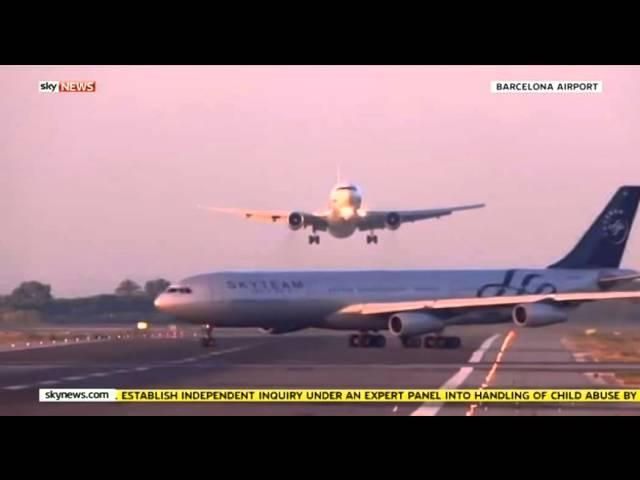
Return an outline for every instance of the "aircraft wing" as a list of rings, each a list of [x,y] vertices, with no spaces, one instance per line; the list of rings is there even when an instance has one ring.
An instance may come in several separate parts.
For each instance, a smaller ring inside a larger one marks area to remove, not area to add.
[[[389,314],[405,311],[411,311],[490,307],[507,306],[539,302],[563,304],[579,303],[600,300],[627,299],[640,299],[640,291],[620,291],[618,292],[582,292],[560,293],[540,294],[509,296],[477,297],[438,299],[419,301],[372,303],[356,304],[345,307],[338,312],[343,313],[352,313],[366,315]]]
[[[416,210],[382,211],[369,211],[360,219],[359,226],[359,230],[381,229],[388,226],[387,221],[390,215],[396,215],[400,223],[413,222],[450,215],[455,212],[465,210],[483,208],[486,204],[473,204],[446,208]]]
[[[249,219],[274,223],[279,222],[288,223],[289,215],[294,212],[279,210],[262,210],[240,209],[229,208],[209,207],[199,207],[207,210],[220,213],[234,214]],[[317,230],[323,231],[327,229],[328,225],[325,216],[310,213],[298,212],[304,218],[304,226],[313,226]]]

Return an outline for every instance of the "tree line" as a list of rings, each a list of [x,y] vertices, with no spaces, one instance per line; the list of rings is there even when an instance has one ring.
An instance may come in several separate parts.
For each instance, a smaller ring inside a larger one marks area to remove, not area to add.
[[[49,309],[58,310],[64,305],[70,306],[83,305],[90,308],[92,306],[106,308],[110,306],[120,306],[119,310],[128,306],[148,307],[153,305],[153,300],[169,286],[170,282],[162,278],[147,281],[143,287],[131,279],[125,279],[116,287],[113,294],[99,295],[90,297],[71,299],[57,299],[53,297],[51,285],[35,281],[24,282],[14,289],[10,295],[0,296],[0,307],[20,309],[26,309],[45,310]]]

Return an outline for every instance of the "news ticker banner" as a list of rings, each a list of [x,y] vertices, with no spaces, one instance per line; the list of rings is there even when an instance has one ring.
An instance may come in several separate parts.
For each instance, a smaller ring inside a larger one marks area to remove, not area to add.
[[[280,389],[276,390],[258,389],[185,389],[181,390],[139,389],[132,390],[114,389],[40,389],[39,394],[40,402],[197,402],[224,403],[292,403],[307,402],[311,403],[370,402],[374,403],[397,402],[477,403],[539,403],[543,402],[562,403],[589,402],[640,402],[640,389],[575,389],[571,390],[557,389],[356,389]]]

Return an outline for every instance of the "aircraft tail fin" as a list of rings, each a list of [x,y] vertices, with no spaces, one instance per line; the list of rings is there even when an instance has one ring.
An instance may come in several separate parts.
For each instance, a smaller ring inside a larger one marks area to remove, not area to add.
[[[595,221],[574,248],[567,256],[547,268],[585,269],[590,268],[619,268],[631,230],[640,199],[640,186],[624,186],[619,189]]]

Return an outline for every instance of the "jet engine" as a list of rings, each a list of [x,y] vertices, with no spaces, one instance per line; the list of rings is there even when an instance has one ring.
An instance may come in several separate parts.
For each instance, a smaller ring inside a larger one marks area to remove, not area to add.
[[[304,216],[298,212],[294,212],[289,215],[288,220],[289,228],[292,230],[298,230],[304,226]]]
[[[400,313],[390,316],[388,323],[388,328],[391,333],[396,336],[407,337],[439,332],[444,329],[444,324],[442,320],[430,314],[422,313]]]
[[[512,311],[512,319],[517,326],[529,328],[540,327],[568,321],[568,310],[565,308],[557,307],[552,305],[539,303],[535,304],[520,304],[514,307]]]
[[[401,218],[399,214],[395,212],[389,212],[386,216],[385,220],[385,224],[387,228],[391,230],[395,230],[399,228],[401,224]]]

